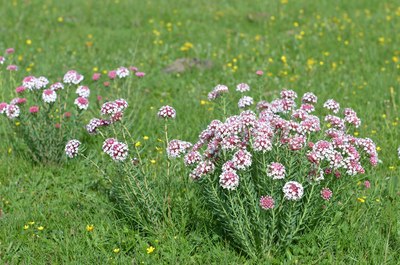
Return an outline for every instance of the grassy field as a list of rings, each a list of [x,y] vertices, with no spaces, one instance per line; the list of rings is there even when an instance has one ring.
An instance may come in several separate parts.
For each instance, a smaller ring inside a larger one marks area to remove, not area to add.
[[[203,209],[184,170],[177,168],[172,183],[182,201],[173,220],[148,228],[151,233],[145,233],[134,226],[128,216],[121,214],[121,207],[113,196],[113,191],[100,172],[87,161],[74,160],[59,166],[37,165],[10,149],[6,134],[5,117],[1,117],[0,166],[0,264],[288,264],[400,264],[400,162],[397,151],[400,143],[400,4],[395,0],[385,1],[296,1],[292,0],[270,1],[165,1],[108,0],[104,1],[59,1],[51,0],[33,1],[1,0],[0,5],[0,51],[13,46],[16,50],[10,61],[19,66],[19,71],[13,74],[16,84],[5,83],[10,78],[3,64],[0,79],[0,101],[8,101],[15,97],[14,87],[27,75],[43,75],[54,81],[70,69],[77,69],[89,80],[93,73],[133,65],[146,73],[145,77],[124,90],[113,87],[105,87],[100,83],[89,83],[93,99],[98,95],[108,98],[126,97],[134,114],[129,121],[134,143],[141,141],[152,176],[160,176],[159,185],[163,185],[166,165],[165,153],[159,153],[159,139],[163,137],[163,124],[155,117],[159,108],[167,103],[177,110],[177,119],[169,124],[170,137],[194,141],[200,132],[212,119],[220,118],[216,106],[207,100],[207,94],[216,84],[225,84],[233,89],[238,83],[245,82],[251,86],[254,100],[270,99],[283,88],[294,89],[299,95],[310,90],[318,95],[321,103],[330,98],[356,110],[363,123],[356,135],[373,138],[377,145],[381,162],[377,168],[366,172],[366,178],[371,181],[371,189],[362,193],[355,182],[352,206],[334,217],[335,227],[320,227],[307,235],[285,251],[267,254],[263,260],[250,259],[237,251],[208,225],[209,217]],[[165,73],[164,69],[178,58],[197,58],[212,62],[212,69],[190,69],[182,73]],[[94,140],[87,145],[87,152],[99,153],[98,141]],[[237,113],[233,100],[227,111]],[[364,204],[356,200],[358,196],[366,196]],[[260,77],[254,73],[261,69],[265,74]]]

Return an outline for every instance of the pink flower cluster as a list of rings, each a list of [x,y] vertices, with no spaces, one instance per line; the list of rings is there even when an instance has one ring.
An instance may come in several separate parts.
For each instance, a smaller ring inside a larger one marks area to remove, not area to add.
[[[210,100],[214,100],[223,94],[228,92],[228,87],[220,84],[215,87],[214,88],[208,95],[208,99]]]
[[[38,77],[32,76],[28,76],[24,78],[22,82],[22,86],[30,90],[39,90],[45,88],[49,83],[48,79],[46,77],[42,76]]]
[[[168,157],[172,158],[176,158],[181,156],[182,154],[186,153],[186,150],[190,148],[192,145],[191,143],[179,140],[173,140],[169,142],[167,148],[167,153]]]
[[[295,181],[288,181],[283,187],[283,189],[284,197],[289,200],[299,200],[303,197],[304,191],[304,190],[303,186],[299,183]]]
[[[128,147],[125,143],[119,142],[115,139],[113,138],[109,138],[104,141],[102,149],[107,154],[115,161],[124,161],[128,156],[128,151],[129,151]]]
[[[176,115],[176,112],[174,108],[170,106],[166,105],[166,106],[161,107],[157,113],[158,117],[166,119],[171,119],[169,118],[175,119]]]
[[[275,203],[274,199],[270,196],[261,196],[260,201],[260,207],[265,210],[273,209],[275,207]]]
[[[68,141],[65,147],[65,151],[66,155],[70,158],[73,158],[77,156],[79,151],[79,148],[81,144],[81,142],[75,139]]]
[[[86,86],[79,86],[76,90],[76,94],[78,94],[78,96],[86,98],[88,98],[90,94],[90,89]]]
[[[64,75],[63,79],[63,83],[71,85],[71,84],[78,85],[82,80],[83,82],[84,76],[78,73],[78,72],[74,70],[70,70]]]
[[[96,134],[99,127],[102,127],[107,126],[122,119],[124,110],[128,107],[128,102],[124,99],[121,98],[113,101],[105,102],[102,106],[100,112],[102,116],[107,116],[107,118],[103,119],[96,118],[92,118],[86,126],[86,129],[89,134]],[[85,99],[87,98],[80,97],[80,99]]]
[[[55,91],[50,89],[45,89],[42,94],[43,101],[47,103],[54,103],[56,101],[57,97],[57,95]]]
[[[243,93],[246,92],[250,91],[250,86],[247,84],[245,83],[241,83],[236,86],[236,91]]]
[[[268,176],[275,180],[278,179],[284,179],[285,177],[286,171],[284,165],[283,165],[280,163],[274,162],[270,164],[267,169],[267,176]]]
[[[247,96],[243,96],[239,101],[238,103],[238,107],[241,108],[245,108],[250,106],[254,104],[254,101],[252,97]]]

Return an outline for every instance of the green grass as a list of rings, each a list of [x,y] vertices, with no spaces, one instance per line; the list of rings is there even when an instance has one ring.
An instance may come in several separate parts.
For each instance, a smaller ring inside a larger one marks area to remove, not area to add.
[[[217,83],[226,84],[232,89],[240,82],[249,82],[255,99],[271,99],[284,87],[296,90],[300,94],[310,90],[319,96],[319,102],[332,98],[356,110],[363,123],[359,131],[360,136],[372,138],[380,148],[381,163],[375,171],[367,172],[366,177],[371,180],[372,188],[367,194],[354,194],[352,207],[334,217],[335,229],[323,227],[309,234],[285,253],[277,253],[263,261],[250,260],[236,251],[210,227],[192,191],[188,192],[190,214],[182,215],[180,223],[162,225],[149,234],[141,233],[117,211],[117,206],[108,198],[109,189],[99,172],[88,163],[76,160],[59,167],[34,165],[14,152],[8,153],[9,142],[1,140],[0,189],[0,262],[8,264],[135,264],[143,262],[147,264],[241,264],[245,263],[322,264],[398,264],[400,245],[400,204],[399,200],[400,162],[395,152],[400,142],[400,34],[400,5],[395,1],[288,1],[287,5],[278,1],[122,1],[13,1],[2,1],[0,12],[0,50],[10,47],[17,49],[13,59],[20,69],[15,75],[16,82],[28,74],[48,76],[53,81],[70,69],[77,69],[89,80],[93,72],[113,69],[121,65],[136,65],[147,74],[139,85],[133,84],[128,92],[91,84],[92,100],[97,95],[113,98],[117,95],[133,95],[128,100],[136,115],[130,120],[134,141],[141,141],[147,151],[147,158],[156,160],[154,172],[162,174],[165,163],[164,154],[158,154],[153,146],[160,146],[156,138],[163,138],[163,125],[156,118],[157,108],[168,103],[177,109],[177,118],[170,126],[170,137],[193,141],[211,119],[217,118],[218,113],[214,105],[200,103]],[[193,70],[180,74],[166,74],[161,70],[176,59],[184,57],[213,60],[213,69],[203,71]],[[4,84],[9,72],[3,72],[0,81],[0,100],[8,101],[14,97],[14,84]],[[88,152],[99,150],[98,141],[94,140],[88,146]],[[193,48],[186,52],[179,50],[187,42],[192,42]],[[2,117],[0,138],[5,140],[4,121]],[[365,203],[356,202],[357,196],[368,196]],[[260,78],[253,73],[260,68],[266,74]],[[146,248],[153,245],[156,251],[147,255]],[[89,224],[95,225],[92,233],[85,230]],[[24,231],[24,225],[31,221],[36,222]],[[234,114],[236,100],[228,110]],[[145,135],[150,137],[148,141],[142,140]]]

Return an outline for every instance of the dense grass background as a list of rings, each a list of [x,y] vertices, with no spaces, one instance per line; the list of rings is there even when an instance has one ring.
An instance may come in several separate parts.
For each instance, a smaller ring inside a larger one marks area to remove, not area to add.
[[[270,99],[284,86],[300,93],[311,91],[319,96],[321,102],[331,97],[356,110],[363,123],[358,135],[372,138],[377,144],[382,162],[376,170],[366,174],[373,187],[367,194],[355,193],[353,207],[335,217],[336,229],[320,227],[285,253],[278,253],[259,263],[315,264],[399,264],[400,243],[399,160],[395,151],[400,144],[400,31],[400,5],[395,1],[204,1],[43,1],[0,1],[0,50],[10,47],[17,49],[12,59],[21,68],[15,76],[18,81],[28,74],[43,75],[54,81],[70,69],[76,69],[89,79],[93,72],[113,69],[121,65],[135,65],[146,73],[146,77],[127,92],[92,84],[92,96],[131,95],[128,100],[137,115],[131,120],[135,141],[142,141],[148,150],[148,159],[155,159],[155,172],[163,172],[164,156],[156,151],[157,138],[162,138],[162,126],[156,117],[157,108],[168,103],[176,108],[178,117],[170,126],[170,136],[193,141],[207,122],[218,115],[214,105],[205,102],[207,93],[219,82],[232,88],[239,82],[249,82],[255,99]],[[188,230],[178,224],[155,227],[151,235],[142,235],[115,212],[115,206],[108,198],[99,172],[82,161],[72,161],[61,168],[38,166],[9,151],[9,143],[1,140],[0,187],[0,262],[11,264],[107,263],[186,264],[219,263],[233,264],[256,263],[237,252],[206,227],[207,219]],[[184,57],[207,59],[213,62],[213,69],[203,71],[193,70],[180,74],[166,74],[161,70],[176,59]],[[2,100],[8,101],[14,97],[14,87],[3,83],[0,89]],[[180,50],[186,41],[194,45],[187,51]],[[357,203],[357,197],[366,195],[366,203]],[[153,245],[156,251],[147,255],[146,248]],[[262,78],[255,75],[255,70],[264,70]],[[92,224],[95,230],[88,232],[85,227]],[[230,110],[236,113],[234,100]],[[97,150],[94,143],[87,148]],[[188,215],[182,223],[190,223]],[[27,222],[35,222],[25,230]],[[202,216],[201,209],[193,215]],[[3,71],[3,81],[9,74]],[[150,136],[148,141],[143,141],[143,136]],[[2,125],[2,139],[5,132]]]

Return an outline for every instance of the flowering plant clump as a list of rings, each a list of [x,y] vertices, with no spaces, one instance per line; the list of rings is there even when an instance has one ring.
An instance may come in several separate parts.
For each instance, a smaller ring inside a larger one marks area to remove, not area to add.
[[[332,99],[327,100],[318,113],[317,96],[310,92],[304,94],[298,107],[297,102],[297,93],[292,90],[282,90],[280,97],[268,102],[262,101],[257,104],[257,113],[249,109],[228,117],[224,121],[214,120],[199,135],[199,140],[192,145],[176,140],[170,142],[170,149],[176,151],[169,153],[171,158],[182,157],[186,166],[190,169],[189,177],[198,183],[203,196],[220,227],[236,246],[251,256],[257,256],[269,249],[287,245],[309,229],[321,224],[335,207],[344,207],[349,200],[349,190],[356,180],[360,179],[365,172],[367,165],[376,166],[378,162],[378,156],[374,142],[368,138],[359,138],[350,134],[352,128],[359,128],[361,121],[354,110],[346,108],[340,114],[340,105]],[[246,96],[239,101],[239,108],[252,106]],[[218,87],[211,92],[211,100],[216,98]],[[248,90],[242,83],[237,90],[241,92]],[[223,88],[225,94],[229,89]]]
[[[22,140],[28,148],[30,157],[35,161],[41,163],[60,163],[63,158],[62,152],[67,138],[76,134],[81,122],[82,108],[74,107],[69,97],[69,91],[74,88],[71,87],[80,83],[84,77],[75,71],[70,70],[64,77],[64,83],[58,82],[51,84],[49,80],[45,77],[27,76],[23,78],[21,83],[15,90],[18,97],[13,98],[8,104],[3,101],[4,113],[9,122],[9,130],[15,132],[17,137],[12,142],[17,144],[17,139]],[[89,94],[86,92],[85,97],[86,105],[85,109],[87,109],[89,102],[88,98]]]
[[[169,197],[167,186],[159,185],[159,179],[162,172],[157,172],[153,164],[155,161],[149,157],[146,150],[130,131],[129,127],[130,121],[124,117],[130,104],[124,99],[120,98],[115,100],[104,102],[100,107],[99,115],[90,119],[86,126],[86,130],[89,135],[96,138],[101,138],[101,142],[98,142],[98,150],[102,152],[103,156],[95,156],[97,155],[86,156],[78,151],[80,144],[79,140],[70,140],[65,147],[65,155],[70,158],[73,158],[80,155],[85,159],[90,161],[103,175],[109,185],[110,193],[124,214],[142,230],[148,231],[155,224],[161,222],[165,217],[176,200]],[[191,147],[191,144],[181,141],[170,141],[170,147],[167,151],[170,156],[178,156],[187,149]],[[175,110],[169,106],[165,106],[160,109],[158,116],[164,119],[175,118]],[[99,157],[93,160],[92,157]]]
[[[28,154],[35,162],[44,163],[60,163],[64,160],[63,150],[68,139],[73,138],[77,138],[83,131],[85,120],[85,112],[89,110],[90,100],[93,96],[89,87],[94,87],[97,85],[92,80],[85,79],[84,75],[75,70],[69,70],[63,76],[58,78],[52,82],[45,76],[35,76],[33,75],[21,77],[21,83],[15,83],[16,77],[12,76],[8,79],[3,79],[0,75],[0,83],[3,82],[7,87],[15,89],[16,97],[7,102],[0,102],[0,114],[3,114],[4,120],[8,120],[9,129],[7,134],[10,139],[14,147],[9,150],[20,149],[20,140],[22,140],[29,150]],[[109,122],[113,122],[121,118],[120,110],[124,109],[123,102],[114,102],[118,107],[114,109]],[[126,78],[129,74],[129,70],[123,67],[119,67],[117,75],[119,79]],[[93,128],[94,132],[98,126],[104,126],[106,122],[101,123]],[[102,97],[98,97],[98,104]],[[2,57],[3,63],[6,59]],[[92,90],[98,93],[97,89]],[[97,79],[101,79],[99,75]],[[83,85],[87,83],[90,85]]]

